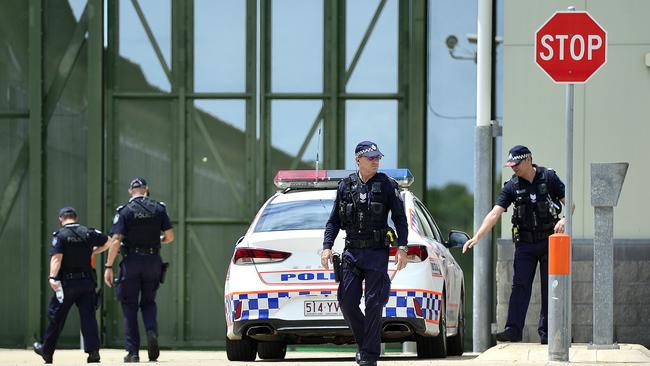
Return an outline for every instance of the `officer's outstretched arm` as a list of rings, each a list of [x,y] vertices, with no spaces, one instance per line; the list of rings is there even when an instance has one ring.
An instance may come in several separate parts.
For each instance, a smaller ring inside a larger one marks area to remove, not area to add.
[[[173,229],[168,229],[163,232],[163,234],[161,238],[161,243],[164,244],[168,244],[172,242],[175,238],[174,234]]]
[[[465,243],[463,247],[463,253],[477,244],[480,239],[488,232],[492,229],[500,217],[505,211],[506,209],[496,204],[491,211],[487,214],[482,223],[479,229],[472,238]]]

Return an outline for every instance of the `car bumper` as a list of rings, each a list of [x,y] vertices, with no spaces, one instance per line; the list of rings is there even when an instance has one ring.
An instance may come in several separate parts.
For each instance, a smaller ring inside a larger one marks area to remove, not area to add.
[[[235,321],[232,328],[232,334],[228,334],[230,339],[240,339],[244,335],[259,341],[283,341],[289,344],[321,344],[325,343],[344,344],[354,344],[354,338],[350,329],[344,320],[287,320],[268,318],[270,319],[262,319]],[[386,317],[381,319],[382,325],[381,337],[383,342],[398,342],[415,340],[416,335],[423,335],[426,330],[425,320],[421,318],[400,318]]]

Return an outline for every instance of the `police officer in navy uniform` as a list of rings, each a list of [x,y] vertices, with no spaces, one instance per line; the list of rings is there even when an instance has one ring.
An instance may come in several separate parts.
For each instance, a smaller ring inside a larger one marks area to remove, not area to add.
[[[144,178],[135,178],[130,183],[128,192],[131,197],[128,203],[117,208],[111,232],[111,245],[105,267],[105,283],[111,288],[113,281],[113,264],[122,243],[121,249],[123,258],[120,264],[120,272],[116,292],[116,296],[122,307],[125,324],[126,349],[128,353],[124,358],[124,362],[139,362],[140,339],[137,319],[138,307],[141,311],[147,338],[147,345],[149,361],[157,361],[159,354],[157,312],[155,297],[166,268],[159,253],[162,244],[171,243],[175,238],[165,204],[154,200],[148,197],[148,185]]]
[[[383,156],[375,143],[368,141],[362,141],[355,147],[355,158],[359,169],[339,183],[336,199],[325,230],[321,260],[323,267],[327,269],[332,257],[331,249],[340,229],[346,230],[345,248],[342,258],[343,273],[338,289],[338,299],[344,318],[352,330],[355,339],[358,345],[356,360],[359,365],[375,365],[380,354],[382,310],[389,298],[390,279],[387,273],[389,254],[387,235],[388,227],[387,221],[389,210],[396,229],[399,248],[395,259],[397,271],[403,269],[407,263],[408,227],[403,203],[395,180],[378,171],[379,161]],[[365,281],[365,317],[359,307],[364,279]]]
[[[54,293],[48,307],[48,317],[50,321],[43,337],[43,343],[34,342],[34,351],[42,357],[46,363],[51,363],[58,339],[63,329],[69,311],[74,303],[78,307],[84,344],[84,351],[88,353],[87,362],[91,363],[100,362],[99,348],[100,342],[95,313],[97,302],[95,290],[96,286],[96,281],[91,265],[91,259],[92,255],[108,249],[108,237],[95,229],[86,227],[77,223],[77,213],[73,207],[64,207],[59,212],[59,221],[61,225],[61,229],[53,233],[50,264],[49,283],[53,291],[63,290],[63,298],[61,303]]]
[[[553,170],[533,164],[531,151],[526,146],[516,145],[509,152],[508,160],[504,165],[513,168],[514,176],[505,183],[494,207],[487,215],[475,235],[464,244],[463,253],[474,246],[494,225],[510,204],[514,204],[512,219],[513,240],[515,244],[513,281],[505,330],[497,334],[497,341],[516,342],[521,341],[525,319],[530,299],[536,269],[539,262],[542,302],[538,330],[542,344],[547,344],[548,321],[547,316],[548,306],[548,237],[554,233],[563,233],[566,220],[559,217],[561,205],[565,203],[565,186]]]

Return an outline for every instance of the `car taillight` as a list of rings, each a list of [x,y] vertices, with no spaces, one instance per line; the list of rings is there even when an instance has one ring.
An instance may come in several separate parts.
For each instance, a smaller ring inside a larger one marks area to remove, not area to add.
[[[414,309],[417,316],[422,317],[422,311],[420,302],[416,299],[414,297],[413,301],[414,305]]]
[[[425,261],[428,257],[428,253],[425,245],[410,245],[409,247],[408,245],[407,259],[409,263]],[[390,256],[395,256],[397,252],[398,248],[396,247],[390,247]]]
[[[249,264],[255,264],[279,262],[283,261],[289,257],[291,253],[273,250],[257,248],[237,248],[233,257],[233,263],[238,265]]]

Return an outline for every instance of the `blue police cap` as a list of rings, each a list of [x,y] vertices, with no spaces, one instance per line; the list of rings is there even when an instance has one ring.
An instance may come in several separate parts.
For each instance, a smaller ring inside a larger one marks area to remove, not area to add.
[[[510,167],[518,165],[519,163],[532,155],[531,151],[526,147],[522,145],[517,145],[512,147],[509,152],[508,159],[504,165]]]
[[[146,181],[144,178],[140,177],[135,177],[130,183],[129,188],[132,189],[137,188],[146,187],[148,186]]]
[[[370,141],[362,141],[357,144],[355,150],[355,157],[359,157],[364,156],[369,158],[378,157],[376,156],[383,157],[383,155],[380,151],[376,144]]]
[[[73,207],[69,206],[68,206],[61,208],[59,211],[59,217],[61,217],[65,215],[70,215],[77,216],[77,212],[76,211]]]

